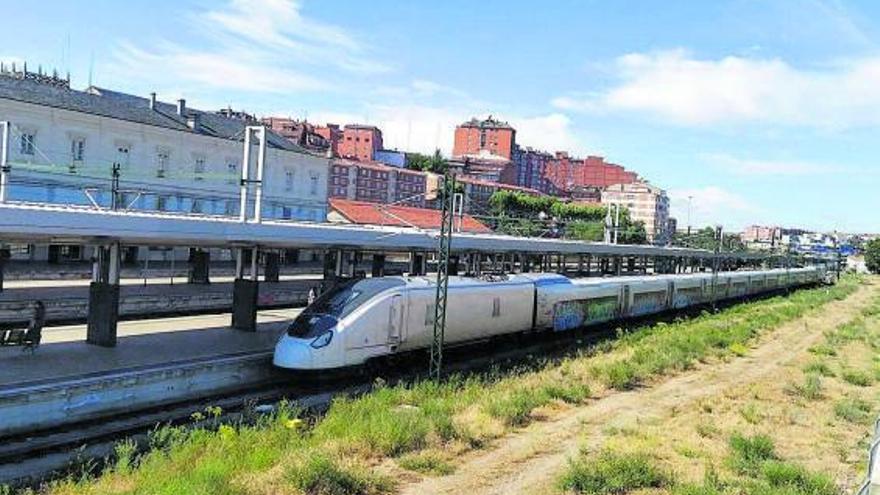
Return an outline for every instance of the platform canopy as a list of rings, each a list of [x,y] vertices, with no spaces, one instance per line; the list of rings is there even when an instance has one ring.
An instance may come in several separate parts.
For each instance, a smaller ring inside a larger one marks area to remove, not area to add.
[[[347,225],[293,221],[265,220],[259,223],[240,221],[236,218],[129,211],[114,211],[62,206],[18,204],[0,204],[0,242],[29,242],[103,244],[114,242],[131,245],[209,247],[223,248],[257,246],[267,248],[336,248],[375,251],[400,252],[417,250],[430,252],[436,248],[438,232],[403,227]],[[551,253],[577,255],[651,256],[711,258],[716,254],[705,250],[644,245],[623,245],[543,238],[528,238],[493,234],[455,233],[452,242],[452,251],[470,251],[492,253]],[[724,258],[752,258],[756,255],[724,253]]]

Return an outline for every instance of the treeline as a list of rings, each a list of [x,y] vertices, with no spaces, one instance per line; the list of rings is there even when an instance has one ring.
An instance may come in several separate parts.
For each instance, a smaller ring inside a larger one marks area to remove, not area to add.
[[[544,236],[597,242],[604,240],[605,219],[607,211],[605,206],[567,203],[553,196],[534,196],[518,192],[500,190],[494,193],[489,202],[496,230],[507,234],[533,237]],[[618,243],[635,244],[643,244],[648,242],[644,222],[632,220],[627,208],[621,208],[618,238]]]

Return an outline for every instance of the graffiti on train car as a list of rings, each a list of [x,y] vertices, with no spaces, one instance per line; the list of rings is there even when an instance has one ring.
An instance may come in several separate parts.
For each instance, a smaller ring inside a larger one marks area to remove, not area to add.
[[[599,299],[577,300],[560,302],[554,305],[553,327],[555,331],[563,331],[578,328],[591,323],[598,323],[611,320],[616,316],[618,303],[617,297],[607,297]]]
[[[632,315],[641,315],[661,311],[666,308],[666,303],[667,295],[665,291],[654,291],[656,292],[640,293],[634,295],[631,312]]]
[[[674,303],[675,307],[684,307],[701,303],[702,288],[698,287],[694,287],[692,288],[683,288],[676,290],[674,297]]]

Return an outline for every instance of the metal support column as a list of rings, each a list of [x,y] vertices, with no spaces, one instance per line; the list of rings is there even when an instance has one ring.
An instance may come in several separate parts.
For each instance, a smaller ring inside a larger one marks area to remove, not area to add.
[[[441,228],[437,252],[437,278],[435,296],[433,328],[433,337],[430,355],[429,375],[436,381],[440,380],[442,368],[442,359],[445,335],[448,282],[449,275],[448,270],[454,213],[455,176],[444,176],[441,200]]]
[[[210,270],[210,253],[201,249],[197,249],[190,252],[190,268],[188,280],[188,283],[193,284],[209,284],[210,282],[209,274]]]
[[[114,347],[117,342],[117,330],[119,302],[120,247],[117,242],[107,246],[96,247],[93,269],[93,278],[89,290],[89,302],[87,320],[87,340],[89,344],[105,347]]]
[[[8,198],[8,186],[10,169],[9,162],[10,122],[3,120],[0,124],[0,203],[5,203]]]
[[[245,260],[244,249],[237,248],[236,275],[233,288],[233,298],[232,327],[238,330],[256,332],[256,322],[259,286],[258,262],[259,252],[258,248],[254,247],[251,252],[250,261],[250,279],[244,278]]]
[[[385,270],[385,264],[386,254],[372,254],[372,260],[371,273],[372,277],[380,277],[384,276]]]
[[[280,279],[280,253],[273,251],[268,251],[264,253],[264,261],[265,265],[264,274],[264,281],[268,283],[278,283]]]

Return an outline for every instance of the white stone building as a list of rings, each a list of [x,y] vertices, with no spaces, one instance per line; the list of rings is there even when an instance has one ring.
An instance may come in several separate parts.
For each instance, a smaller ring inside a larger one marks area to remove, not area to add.
[[[227,110],[208,112],[188,108],[183,100],[170,104],[157,101],[155,95],[140,97],[95,87],[80,91],[70,89],[66,81],[30,73],[6,71],[0,74],[0,121],[10,122],[8,144],[9,184],[7,195],[9,201],[44,202],[106,208],[112,207],[113,169],[118,169],[116,208],[177,212],[198,215],[238,215],[245,126],[260,124],[248,115]],[[263,217],[321,222],[326,220],[329,161],[325,156],[308,151],[268,130],[263,190]]]
[[[655,244],[666,244],[671,233],[667,231],[669,220],[669,199],[665,191],[646,182],[635,182],[627,184],[620,184],[609,186],[602,191],[601,202],[605,205],[617,204],[628,209],[632,220],[644,222],[648,240]]]

